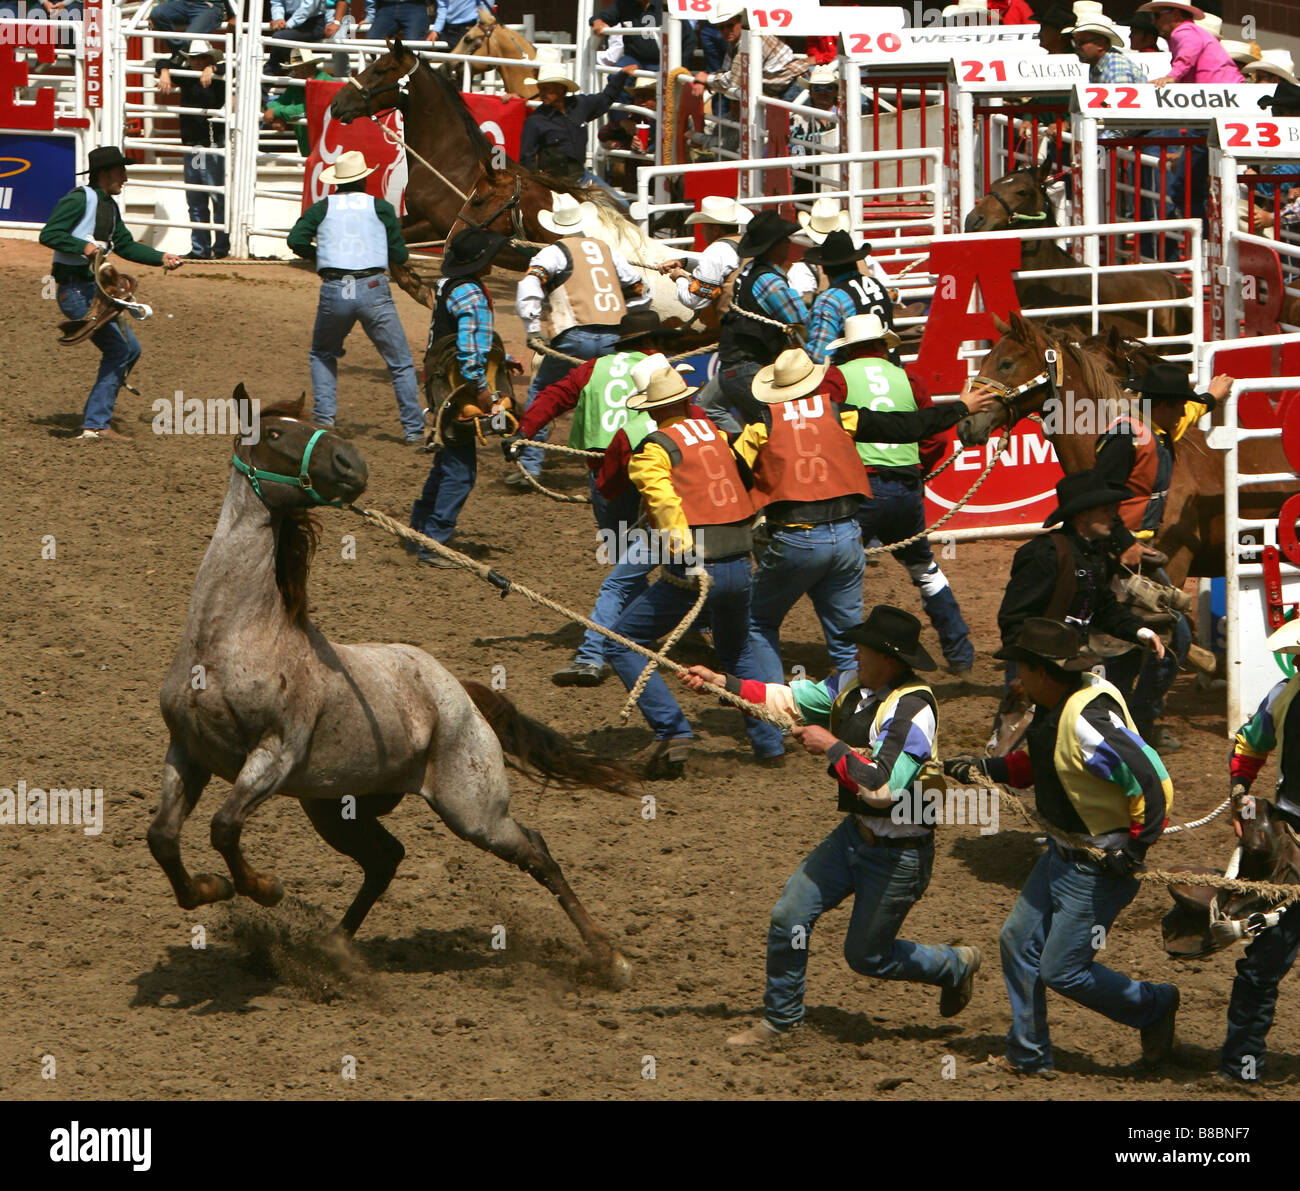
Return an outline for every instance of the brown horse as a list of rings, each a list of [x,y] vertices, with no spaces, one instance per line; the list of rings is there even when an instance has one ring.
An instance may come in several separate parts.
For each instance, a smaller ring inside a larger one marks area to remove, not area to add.
[[[522,34],[500,23],[491,11],[480,5],[476,23],[469,28],[451,52],[455,54],[533,61],[536,57],[536,49]],[[475,74],[497,69],[508,94],[532,100],[537,94],[536,86],[525,81],[534,75],[535,66],[476,66],[472,65],[471,69]],[[447,64],[454,70],[454,64]]]
[[[1000,177],[966,217],[963,230],[970,233],[1057,226],[1045,185],[1053,168],[1047,164],[1015,171]],[[1167,272],[1140,272],[1102,273],[1098,279],[1098,300],[1100,304],[1162,301],[1189,297],[1189,289]],[[1091,302],[1091,281],[1087,276],[1059,277],[1043,280],[1021,276],[1015,284],[1022,307],[1032,309],[1083,304]],[[1051,238],[1021,240],[1022,271],[1081,268],[1080,262]],[[1163,308],[1151,311],[1153,335],[1164,337],[1191,333],[1191,318],[1187,309]],[[1115,327],[1125,335],[1148,336],[1146,312],[1100,312],[1100,328]],[[1087,316],[1060,320],[1088,332],[1091,328]]]
[[[558,734],[520,714],[507,700],[477,684],[462,684],[428,654],[407,644],[335,645],[307,618],[306,582],[317,535],[310,508],[353,501],[366,487],[367,464],[353,445],[302,420],[300,401],[261,411],[259,441],[238,443],[221,516],[197,576],[184,635],[161,692],[162,713],[170,734],[159,810],[147,834],[150,850],[169,878],[179,905],[187,909],[243,894],[268,907],[282,899],[284,889],[272,873],[252,868],[240,847],[245,819],[272,794],[297,798],[322,839],[361,865],[365,880],[339,926],[350,937],[391,881],[405,849],[379,822],[408,792],[420,795],[456,835],[521,868],[557,897],[598,963],[617,984],[626,980],[630,968],[573,893],[541,836],[510,817],[504,750],[514,755],[516,766],[564,785],[619,790],[626,775],[612,765],[578,751]],[[214,773],[233,785],[211,824],[211,842],[231,873],[191,875],[181,861],[180,830]],[[234,398],[248,415],[249,398],[240,384]]]

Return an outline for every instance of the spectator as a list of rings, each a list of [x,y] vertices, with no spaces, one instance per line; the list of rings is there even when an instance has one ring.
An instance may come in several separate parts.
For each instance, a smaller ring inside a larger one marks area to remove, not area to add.
[[[150,26],[156,30],[202,35],[217,31],[224,22],[233,27],[233,11],[225,0],[168,0],[154,6],[149,14]],[[166,41],[174,56],[179,60],[189,48],[190,38]]]
[[[626,26],[657,28],[662,24],[662,0],[614,0],[613,4],[600,11],[589,23],[593,33],[600,35],[610,28]],[[619,66],[634,65],[640,68],[657,71],[660,64],[659,40],[656,33],[643,34],[622,34],[624,56],[615,63]]]
[[[437,15],[433,25],[435,38],[442,40],[450,47],[454,48],[477,21],[479,7],[485,8],[495,13],[496,9],[495,0],[439,0]],[[422,7],[422,5],[408,5],[407,7]],[[376,36],[372,30],[370,36]]]
[[[1294,60],[1290,51],[1285,49],[1272,49],[1262,51],[1258,58],[1243,67],[1243,74],[1248,82],[1271,84],[1285,82],[1293,85],[1297,83]]]
[[[384,40],[399,37],[405,41],[421,42],[427,40],[430,24],[428,5],[420,0],[365,0],[365,18],[369,26],[367,38],[373,40]],[[445,6],[440,4],[440,17],[445,10]]]
[[[1020,25],[1037,23],[1032,9],[1026,0],[989,0],[988,7],[992,23],[1003,25]]]
[[[1129,22],[1130,33],[1129,48],[1137,53],[1160,53],[1157,30],[1151,13],[1140,11],[1133,14]]]
[[[1222,39],[1221,44],[1227,54],[1243,73],[1248,65],[1259,60],[1260,56],[1258,43],[1248,43],[1234,40]],[[1141,14],[1145,16],[1149,18],[1149,14]]]
[[[698,72],[695,77],[697,84],[731,99],[739,99],[741,59],[736,52],[744,23],[744,7],[735,0],[720,0],[715,15],[709,21],[717,26],[730,51],[727,68],[710,73]],[[796,100],[802,89],[798,80],[811,69],[812,63],[809,58],[798,56],[779,38],[763,34],[761,41],[763,89],[765,95],[789,101]]]
[[[274,39],[302,42],[318,42],[328,36],[325,11],[328,0],[271,0],[271,20],[269,24],[269,36]],[[290,52],[290,47],[276,46],[270,49],[265,70],[270,74],[282,74]],[[339,0],[334,5],[334,20],[331,24],[340,23],[348,8],[347,0]]]
[[[178,116],[180,139],[190,149],[183,155],[184,181],[192,185],[224,187],[226,127],[223,113],[216,117],[183,113]],[[218,55],[205,40],[196,39],[190,43],[187,65],[189,70],[201,72],[198,78],[186,77],[181,80],[179,90],[182,108],[223,109],[225,101],[226,85]],[[186,190],[189,219],[193,224],[210,223],[220,225],[225,222],[225,196],[223,190]],[[229,256],[229,237],[227,231],[196,227],[191,232],[192,248],[186,259],[223,259]],[[170,86],[170,71],[165,70],[159,79],[158,90],[164,86],[164,76]]]
[[[1064,4],[1054,3],[1046,11],[1039,22],[1040,30],[1037,39],[1040,46],[1049,54],[1063,55],[1072,53],[1071,37],[1063,31],[1076,25],[1076,15]]]
[[[1122,52],[1123,39],[1114,25],[1105,18],[1093,18],[1065,31],[1070,34],[1076,56],[1089,65],[1089,82],[1096,84],[1148,83],[1148,76],[1134,60]]]
[[[267,107],[263,118],[266,125],[276,131],[286,131],[292,124],[301,156],[307,157],[310,153],[309,134],[305,120],[306,104],[305,82],[309,80],[333,81],[334,77],[326,65],[330,61],[328,57],[311,50],[299,47],[293,50],[289,58],[290,75],[298,82],[286,87]]]
[[[1280,216],[1285,217],[1287,211],[1277,209],[1286,207],[1294,211],[1296,202],[1300,199],[1300,161],[1276,161],[1259,171],[1270,175],[1296,177],[1298,185],[1290,187],[1267,184],[1255,186],[1252,219],[1252,226],[1258,233],[1266,235],[1277,228]],[[1261,108],[1271,109],[1273,116],[1281,118],[1300,117],[1300,85],[1282,80],[1277,83],[1274,95],[1261,98],[1258,102]]]
[[[1205,15],[1194,5],[1176,0],[1152,0],[1139,10],[1152,12],[1158,33],[1167,41],[1173,56],[1170,74],[1151,81],[1159,87],[1173,82],[1210,83],[1240,83],[1244,78],[1216,36],[1194,22]]]

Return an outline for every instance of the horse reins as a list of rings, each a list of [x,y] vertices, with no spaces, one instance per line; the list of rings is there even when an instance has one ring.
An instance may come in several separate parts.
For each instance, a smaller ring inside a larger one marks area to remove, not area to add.
[[[292,476],[254,468],[235,453],[232,458],[233,466],[248,479],[253,490],[263,505],[267,503],[260,486],[261,481],[280,483],[299,488],[309,496],[315,506],[346,507],[347,502],[326,500],[315,489],[309,476],[309,465],[314,448],[319,439],[329,432],[327,428],[317,428],[308,441],[301,460],[299,474]]]

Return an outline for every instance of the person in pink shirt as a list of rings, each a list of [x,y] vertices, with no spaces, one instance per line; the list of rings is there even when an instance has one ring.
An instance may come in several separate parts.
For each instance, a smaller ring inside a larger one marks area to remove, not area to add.
[[[1244,78],[1216,36],[1194,22],[1205,17],[1205,13],[1194,5],[1173,0],[1153,0],[1137,10],[1152,12],[1158,33],[1167,41],[1173,58],[1170,74],[1152,81],[1159,87],[1172,82],[1189,83],[1242,83]]]

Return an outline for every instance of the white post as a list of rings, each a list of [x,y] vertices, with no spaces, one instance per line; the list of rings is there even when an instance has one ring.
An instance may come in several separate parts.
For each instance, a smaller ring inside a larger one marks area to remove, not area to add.
[[[581,48],[575,56],[576,78],[580,92],[588,93],[596,90],[594,68],[598,39],[591,34],[589,26],[596,12],[594,0],[577,0],[577,43]]]
[[[249,249],[249,232],[256,220],[256,191],[258,175],[259,127],[262,113],[260,76],[264,57],[260,24],[260,7],[240,1],[236,8],[236,24],[239,34],[235,40],[235,75],[237,79],[235,126],[229,130],[227,148],[228,210],[232,256],[247,257]]]
[[[762,81],[762,53],[761,36],[755,48],[753,34],[746,30],[743,35],[745,41],[747,56],[746,64],[748,84],[748,149],[745,155],[753,159],[761,159],[764,155],[765,110],[760,107],[759,100],[763,96]]]
[[[1100,215],[1101,183],[1100,178],[1100,151],[1097,133],[1098,127],[1097,120],[1076,115],[1073,121],[1074,149],[1081,166],[1082,224],[1091,226],[1102,222]],[[1095,237],[1088,237],[1084,243],[1084,262],[1094,268],[1100,263],[1099,246]]]
[[[841,126],[846,132],[842,144],[845,151],[859,156],[863,151],[861,67],[855,62],[842,56],[837,63],[843,79],[841,93],[842,97]],[[855,200],[859,200],[865,185],[864,166],[860,160],[847,163],[845,185]],[[850,208],[861,211],[860,200]]]
[[[953,214],[954,226],[960,226],[965,217],[973,208],[979,196],[975,195],[974,174],[974,97],[972,92],[959,89],[953,75],[948,83],[950,112],[956,111],[957,144],[960,150],[956,157],[958,165],[957,209]],[[985,180],[986,185],[993,180]]]
[[[1237,232],[1240,227],[1241,209],[1240,193],[1237,178],[1240,166],[1234,156],[1221,152],[1219,173],[1220,199],[1218,235],[1218,266],[1221,271],[1215,279],[1223,296],[1223,338],[1235,338],[1240,334],[1244,315],[1241,291],[1238,259],[1239,243]],[[1247,213],[1251,210],[1254,202],[1247,202]]]

